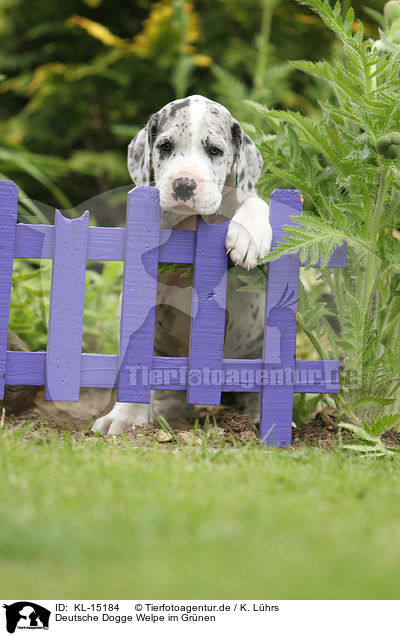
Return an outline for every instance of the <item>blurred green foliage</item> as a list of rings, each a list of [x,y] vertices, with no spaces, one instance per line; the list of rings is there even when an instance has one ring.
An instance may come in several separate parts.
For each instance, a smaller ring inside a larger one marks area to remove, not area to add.
[[[318,275],[318,286],[313,285],[312,293],[301,286],[297,322],[322,359],[343,359],[346,379],[342,378],[340,395],[333,396],[341,419],[361,432],[356,445],[358,451],[385,453],[378,438],[385,429],[400,425],[400,323],[399,319],[400,271],[399,245],[400,207],[400,2],[393,0],[385,6],[384,14],[374,14],[381,27],[378,39],[365,37],[361,23],[356,28],[352,8],[342,17],[340,3],[331,8],[327,0],[298,0],[314,9],[341,44],[336,56],[316,63],[302,60],[294,62],[295,66],[328,85],[331,91],[329,99],[318,101],[318,112],[312,117],[292,110],[272,109],[253,101],[254,110],[262,117],[262,129],[253,128],[267,167],[259,183],[259,190],[266,196],[276,186],[299,188],[304,195],[304,209],[301,217],[293,217],[299,225],[287,228],[284,243],[265,259],[270,260],[283,254],[300,252],[301,259],[311,265],[320,260],[322,267]],[[347,242],[347,266],[332,273],[324,269],[335,247],[341,244]],[[323,296],[324,285],[334,303],[334,311],[328,311]]]
[[[191,3],[184,0],[163,0],[155,3],[148,0],[60,0],[56,3],[39,0],[0,0],[0,176],[14,179],[33,199],[68,208],[99,193],[131,182],[126,167],[126,146],[150,115],[172,99],[193,93],[199,93],[225,104],[237,118],[252,122],[255,117],[243,104],[243,99],[252,99],[271,107],[292,108],[310,112],[317,87],[315,83],[287,64],[287,60],[305,58],[313,60],[330,55],[336,44],[316,16],[291,0],[203,0]],[[352,4],[360,18],[371,19],[362,10],[363,2],[357,0]],[[381,8],[381,0],[370,0],[369,6]],[[366,23],[366,30],[377,29]]]

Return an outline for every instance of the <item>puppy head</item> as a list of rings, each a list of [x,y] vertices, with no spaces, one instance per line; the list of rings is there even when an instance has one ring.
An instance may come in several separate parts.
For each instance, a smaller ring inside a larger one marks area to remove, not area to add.
[[[244,133],[239,124],[223,106],[204,97],[196,95],[172,102],[151,116],[147,124],[130,143],[128,149],[128,168],[131,176],[136,185],[149,185],[153,182],[159,190],[161,207],[163,211],[186,215],[199,214],[204,216],[216,213],[221,205],[224,185],[229,174],[233,175],[236,181],[236,193],[239,202],[243,202],[252,193],[261,173],[262,158],[253,141]]]

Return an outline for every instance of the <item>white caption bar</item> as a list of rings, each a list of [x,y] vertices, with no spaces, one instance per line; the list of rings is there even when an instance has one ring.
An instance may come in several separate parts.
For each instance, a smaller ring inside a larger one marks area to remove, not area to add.
[[[126,600],[122,601],[70,600],[65,601],[43,600],[31,601],[8,600],[1,601],[0,633],[13,633],[19,636],[27,636],[35,630],[35,636],[55,634],[75,635],[154,634],[176,635],[183,634],[203,634],[206,627],[208,633],[220,636],[222,630],[249,630],[256,635],[285,636],[290,633],[296,633],[300,627],[307,631],[308,636],[337,636],[338,632],[345,634],[361,633],[365,636],[391,632],[398,620],[400,601],[278,601],[272,600],[192,601],[176,600],[172,601]]]

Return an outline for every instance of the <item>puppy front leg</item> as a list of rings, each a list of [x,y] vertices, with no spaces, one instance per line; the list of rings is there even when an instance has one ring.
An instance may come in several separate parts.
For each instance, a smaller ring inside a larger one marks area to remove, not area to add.
[[[255,195],[246,200],[236,211],[229,225],[225,243],[231,259],[234,264],[249,269],[256,267],[258,261],[263,258],[269,253],[272,237],[272,230],[269,221],[269,206],[260,198]]]

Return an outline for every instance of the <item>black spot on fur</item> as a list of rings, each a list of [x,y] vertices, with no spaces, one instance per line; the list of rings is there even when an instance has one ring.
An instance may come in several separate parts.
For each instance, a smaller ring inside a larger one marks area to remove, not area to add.
[[[255,309],[256,310],[251,312],[253,320],[255,320],[256,319],[259,312],[259,307],[258,307]]]
[[[248,189],[251,190],[253,186],[252,185],[250,181],[249,180],[247,186],[248,184]]]
[[[252,144],[252,141],[248,135],[245,135],[244,138],[244,142],[249,145],[250,144]]]
[[[238,149],[240,145],[242,138],[242,133],[240,125],[236,122],[231,126],[232,142],[236,149]]]
[[[242,180],[243,180],[244,176],[245,176],[245,172],[244,168],[240,171],[239,175],[239,179]]]
[[[148,139],[150,148],[152,148],[154,144],[155,139],[157,135],[159,120],[158,114],[156,113],[151,116],[148,123]]]
[[[190,104],[190,100],[188,99],[186,99],[180,103],[176,104],[173,105],[170,110],[169,113],[170,116],[174,117],[179,110],[183,108],[188,107]]]

